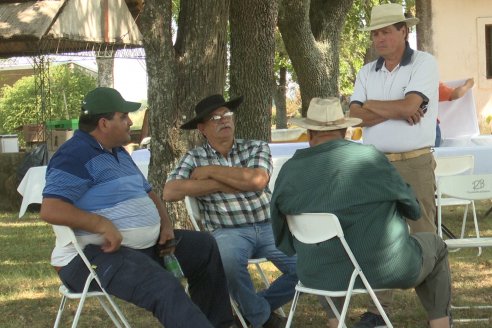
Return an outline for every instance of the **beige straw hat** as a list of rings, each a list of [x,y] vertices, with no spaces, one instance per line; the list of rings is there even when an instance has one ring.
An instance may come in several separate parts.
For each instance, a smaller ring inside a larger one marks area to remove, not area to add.
[[[343,112],[339,99],[335,97],[325,98],[313,98],[311,101],[308,109],[306,118],[292,118],[290,122],[296,125],[310,130],[323,131],[342,129],[360,124],[362,120],[358,118],[345,118]]]
[[[378,29],[395,24],[396,23],[405,22],[409,28],[415,25],[419,22],[419,19],[414,17],[405,18],[403,11],[403,7],[399,4],[394,3],[390,3],[372,7],[371,13],[371,18],[369,26],[361,29],[363,31],[370,31]]]

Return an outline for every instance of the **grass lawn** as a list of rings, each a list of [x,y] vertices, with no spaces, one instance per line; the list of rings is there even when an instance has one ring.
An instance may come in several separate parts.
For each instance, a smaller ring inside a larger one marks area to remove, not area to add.
[[[10,212],[0,214],[0,327],[5,328],[34,327],[49,327],[53,325],[60,299],[58,292],[59,279],[49,263],[49,259],[54,242],[54,236],[50,226],[40,220],[36,213],[29,213],[22,219],[17,219],[17,213]],[[458,305],[474,303],[492,303],[492,249],[484,249],[482,257],[476,257],[477,249],[469,249],[449,254],[453,280],[453,304]],[[395,291],[393,307],[389,315],[395,327],[409,327],[416,328],[425,327],[425,314],[413,290]],[[326,317],[315,297],[305,296],[300,299],[294,320],[295,327],[326,327]],[[114,327],[105,312],[100,309],[97,300],[87,300],[78,327]],[[130,323],[134,327],[161,327],[150,313],[125,302],[118,301]],[[444,209],[444,223],[454,231],[459,231],[463,209],[458,207]],[[349,314],[348,326],[352,325],[364,311],[368,298],[364,296],[355,296],[352,301]],[[492,215],[485,219],[480,220],[485,212],[492,204],[488,201],[477,203],[477,208],[482,235],[492,235]],[[478,317],[490,319],[492,315],[492,309],[475,311],[467,310],[455,310],[452,315],[457,319],[467,317]],[[68,327],[75,312],[77,302],[69,301],[65,310],[61,327]],[[454,327],[491,327],[491,322],[456,323]],[[273,277],[278,273],[272,266],[264,265],[265,271]],[[256,282],[261,285],[255,270],[251,270]],[[290,305],[286,305],[283,310],[287,313]],[[471,231],[472,225],[468,223],[468,230]]]

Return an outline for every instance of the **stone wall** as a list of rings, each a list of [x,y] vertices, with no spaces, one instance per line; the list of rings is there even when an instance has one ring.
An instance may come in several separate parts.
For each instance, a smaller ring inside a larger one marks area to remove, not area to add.
[[[18,181],[16,174],[17,169],[21,164],[25,156],[25,153],[0,153],[0,211],[17,211],[19,210],[22,198],[17,191],[17,187],[20,181]]]

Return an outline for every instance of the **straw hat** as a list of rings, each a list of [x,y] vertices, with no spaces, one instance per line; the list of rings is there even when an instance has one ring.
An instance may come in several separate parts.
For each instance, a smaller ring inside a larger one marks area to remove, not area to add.
[[[313,98],[311,101],[308,109],[306,118],[291,118],[291,123],[309,130],[324,131],[342,129],[360,124],[362,120],[358,118],[345,118],[343,112],[339,99],[335,97],[331,97],[329,98]]]
[[[371,13],[371,20],[369,26],[361,29],[363,31],[370,31],[382,28],[401,22],[405,22],[409,28],[415,25],[419,22],[419,19],[414,17],[405,18],[403,11],[403,7],[399,4],[394,3],[390,3],[372,7]]]

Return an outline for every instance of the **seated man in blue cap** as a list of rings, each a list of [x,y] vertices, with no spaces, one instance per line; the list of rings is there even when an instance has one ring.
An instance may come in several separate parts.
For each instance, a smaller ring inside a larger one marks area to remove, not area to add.
[[[272,166],[270,149],[267,143],[262,141],[237,139],[234,137],[235,127],[233,116],[243,99],[239,97],[226,102],[221,95],[212,95],[199,102],[195,108],[196,117],[182,125],[181,129],[198,129],[206,139],[205,144],[187,152],[170,174],[164,187],[164,200],[169,201],[183,200],[185,196],[196,197],[207,228],[217,241],[231,294],[240,307],[241,312],[253,327],[285,327],[285,320],[272,311],[292,300],[297,279],[296,272],[296,258],[287,256],[275,248],[270,219],[270,201],[271,193],[268,187]],[[271,261],[283,274],[266,290],[256,293],[247,268],[249,258],[263,258],[264,257]]]
[[[178,327],[230,327],[233,322],[228,290],[219,252],[214,239],[204,233],[174,229],[163,204],[123,147],[130,141],[130,129],[132,122],[128,113],[135,111],[140,107],[139,103],[125,101],[118,91],[111,88],[99,87],[89,92],[83,100],[79,126],[73,137],[63,144],[54,155],[48,165],[40,217],[50,224],[68,226],[74,230],[77,240],[101,279],[103,286],[108,293],[148,310],[167,328]],[[65,286],[75,292],[81,292],[89,272],[72,244],[62,246],[56,245],[52,254],[51,262]],[[176,254],[189,285],[189,298],[177,278],[164,269],[159,247],[174,239],[180,241],[175,247],[167,250]]]

